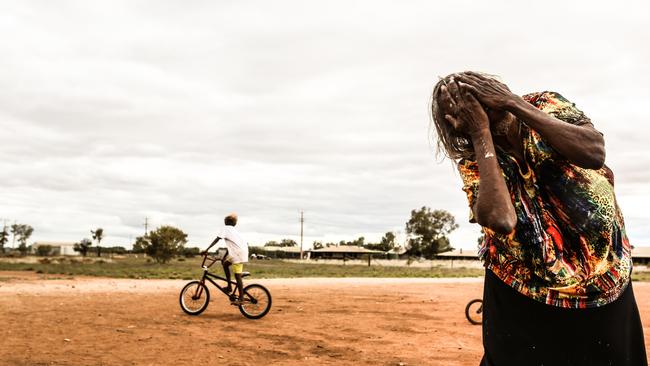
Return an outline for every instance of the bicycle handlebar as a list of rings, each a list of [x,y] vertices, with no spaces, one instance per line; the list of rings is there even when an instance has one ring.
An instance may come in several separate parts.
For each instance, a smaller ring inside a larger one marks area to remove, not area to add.
[[[201,266],[203,269],[205,266],[206,260],[210,259],[213,262],[208,265],[208,267],[210,267],[219,260],[220,260],[218,257],[214,256],[210,256],[208,252],[206,251],[203,255],[203,260]]]

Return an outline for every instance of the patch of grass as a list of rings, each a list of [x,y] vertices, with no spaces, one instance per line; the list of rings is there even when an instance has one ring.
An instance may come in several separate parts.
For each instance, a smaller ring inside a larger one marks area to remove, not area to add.
[[[650,272],[645,271],[641,272],[634,272],[633,270],[632,275],[632,280],[635,281],[650,281]]]
[[[71,276],[95,276],[121,278],[167,279],[195,279],[201,276],[201,258],[189,258],[183,261],[174,260],[164,264],[159,264],[143,258],[125,258],[101,263],[92,263],[81,261],[70,261],[43,263],[6,263],[0,262],[0,270],[16,271],[17,270],[34,271],[45,274],[61,274]],[[255,261],[245,265],[245,270],[251,272],[254,278],[331,277],[416,277],[427,278],[446,277],[477,277],[483,275],[484,269],[455,268],[457,269],[435,267],[431,268],[391,267],[356,265],[310,264],[284,262],[277,260]],[[213,266],[213,272],[221,273],[221,267],[218,263]]]

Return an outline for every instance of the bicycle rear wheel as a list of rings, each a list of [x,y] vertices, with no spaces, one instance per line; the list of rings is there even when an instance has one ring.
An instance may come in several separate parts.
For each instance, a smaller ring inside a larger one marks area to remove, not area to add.
[[[179,299],[180,305],[184,312],[190,315],[198,315],[206,309],[209,303],[210,295],[207,286],[199,281],[192,281],[185,285],[180,294],[180,298]]]
[[[272,300],[270,292],[264,286],[257,284],[252,284],[244,287],[244,299],[243,304],[239,306],[240,312],[246,317],[250,319],[260,319],[268,313],[272,304]]]
[[[478,325],[482,324],[482,313],[483,301],[480,299],[474,299],[468,303],[466,307],[465,312],[466,317],[470,323],[474,325]]]

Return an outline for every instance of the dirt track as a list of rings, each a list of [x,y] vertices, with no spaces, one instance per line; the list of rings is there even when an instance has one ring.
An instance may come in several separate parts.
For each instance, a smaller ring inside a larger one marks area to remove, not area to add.
[[[482,283],[479,279],[309,279],[251,280],[265,285],[272,291],[274,304],[270,314],[261,320],[247,320],[221,296],[214,291],[210,305],[205,313],[197,317],[186,316],[178,306],[178,293],[186,281],[166,280],[122,280],[93,278],[49,279],[29,273],[0,272],[0,364],[13,365],[188,365],[193,364],[226,365],[477,365],[482,353],[480,327],[469,325],[463,313],[466,302],[481,295]],[[650,283],[635,283],[635,291],[644,322],[646,336],[650,332]]]

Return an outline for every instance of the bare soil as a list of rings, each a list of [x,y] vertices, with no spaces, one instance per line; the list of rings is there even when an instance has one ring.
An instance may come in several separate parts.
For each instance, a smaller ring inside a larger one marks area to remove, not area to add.
[[[469,300],[481,296],[482,279],[417,279],[405,278],[383,279],[372,278],[247,280],[267,285],[273,296],[273,306],[270,313],[262,320],[247,320],[214,288],[209,308],[202,314],[194,317],[183,314],[178,303],[179,292],[187,280],[130,280],[42,275],[26,272],[0,272],[0,365],[188,365],[192,364],[263,365],[477,365],[482,355],[480,326],[471,326],[464,317],[464,307]],[[635,283],[635,292],[644,323],[645,334],[650,332],[650,283]]]

